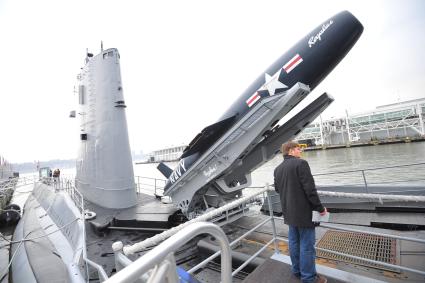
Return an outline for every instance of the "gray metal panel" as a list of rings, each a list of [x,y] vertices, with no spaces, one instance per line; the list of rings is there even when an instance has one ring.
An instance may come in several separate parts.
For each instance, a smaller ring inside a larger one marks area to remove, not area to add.
[[[59,282],[84,282],[84,279],[79,270],[83,244],[82,222],[79,220],[80,214],[74,203],[70,200],[69,196],[62,191],[56,191],[50,186],[43,184],[35,184],[33,192],[26,203],[23,216],[18,226],[20,230],[15,231],[14,241],[24,238],[37,238],[31,241],[24,242],[19,249],[16,260],[20,265],[13,265],[13,277],[19,277],[16,282],[27,282],[30,273],[39,282],[46,282],[51,280]],[[21,264],[26,270],[22,273],[16,271],[22,269]],[[56,230],[60,228],[61,232]]]
[[[25,249],[22,245],[16,244],[12,246],[11,253],[14,254],[16,253],[14,260],[13,260],[11,269],[13,272],[11,277],[13,282],[23,282],[28,283],[37,282],[34,275],[31,267],[28,260],[28,256]],[[21,220],[16,227],[13,238],[15,241],[23,239],[23,221]]]
[[[9,270],[8,266],[9,262],[10,246],[9,242],[11,240],[11,236],[2,236],[4,237],[0,237],[0,273],[0,283],[8,283],[9,281],[9,277],[8,270]]]
[[[23,230],[25,238],[38,238],[31,241],[26,241],[24,244],[28,257],[28,259],[34,274],[38,282],[68,282],[68,272],[66,266],[60,257],[58,257],[58,253],[53,244],[46,236],[46,234],[39,222],[36,214],[33,210],[39,204],[34,200],[24,213],[24,223]]]
[[[45,235],[43,228],[41,227],[33,210],[39,203],[31,196],[28,200],[25,208],[25,212],[15,231],[14,240],[20,240],[24,238],[38,238],[32,241],[27,241],[20,245],[19,249],[12,265],[12,271],[13,282],[68,282],[68,273],[64,264],[58,255],[53,245]]]
[[[154,205],[146,206],[137,206],[137,208],[124,210],[118,213],[115,217],[115,219],[120,220],[134,220],[139,221],[160,222],[167,223],[169,218],[177,210],[173,204],[164,204],[158,201]]]
[[[384,283],[384,281],[379,280],[368,277],[363,276],[348,272],[335,269],[336,268],[329,267],[322,265],[316,265],[316,269],[318,273],[323,275],[328,278],[328,282],[339,282],[362,283],[366,282],[373,283]],[[283,264],[291,264],[289,256],[287,256],[280,254],[274,254],[271,258],[277,261],[279,261]]]
[[[247,276],[243,282],[244,283],[258,283],[260,282],[277,283],[285,282],[290,283],[296,283],[301,282],[301,280],[292,275],[291,269],[291,265],[275,259],[273,255],[272,259],[268,259],[260,266]],[[336,280],[332,278],[327,278],[329,283],[341,283],[345,281]]]
[[[52,221],[56,226],[61,227],[62,225],[61,233],[66,239],[72,248],[70,251],[66,246],[62,252],[67,254],[61,254],[63,260],[65,261],[80,257],[83,243],[83,229],[81,221],[74,221],[81,216],[80,212],[73,201],[70,198],[68,194],[62,191],[56,191],[53,187],[42,184],[40,186],[36,186],[33,192],[37,197],[37,202],[38,200],[45,211],[46,211],[51,220],[50,221],[42,219],[40,219],[41,224],[50,225]],[[57,236],[60,234],[54,233],[51,237]],[[72,223],[69,225],[63,225],[68,223]],[[58,237],[55,239],[61,241]],[[60,243],[54,243],[58,246]]]

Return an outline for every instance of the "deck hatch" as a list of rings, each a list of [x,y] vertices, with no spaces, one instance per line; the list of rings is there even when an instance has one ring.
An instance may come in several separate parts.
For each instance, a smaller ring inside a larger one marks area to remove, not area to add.
[[[396,240],[394,239],[383,236],[372,235],[364,233],[332,231],[327,231],[323,237],[318,242],[317,247],[342,253],[390,264],[396,264]],[[386,270],[395,271],[399,271],[377,264],[370,263],[362,260],[354,259],[344,256],[338,255],[323,251],[317,250],[317,256],[320,257],[350,263]]]

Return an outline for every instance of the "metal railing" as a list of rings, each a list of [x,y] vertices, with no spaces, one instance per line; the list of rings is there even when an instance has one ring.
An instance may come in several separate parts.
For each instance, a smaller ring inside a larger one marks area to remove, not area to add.
[[[421,162],[419,163],[403,164],[399,165],[370,168],[322,173],[313,174],[316,183],[321,185],[325,182],[329,182],[329,177],[331,176],[332,184],[343,185],[356,185],[363,186],[366,193],[369,193],[369,187],[373,185],[398,184],[420,184],[425,186],[425,175],[417,173],[425,171],[425,162]]]
[[[91,281],[90,280],[90,273],[88,269],[89,266],[93,267],[97,272],[101,282],[105,281],[109,278],[106,273],[102,266],[93,261],[88,258],[87,253],[86,238],[86,234],[85,227],[86,229],[85,216],[86,212],[84,204],[84,198],[82,194],[78,190],[75,186],[75,182],[73,179],[69,179],[61,178],[58,184],[59,187],[54,189],[63,189],[69,196],[79,210],[81,214],[80,213],[80,218],[82,222],[82,238],[83,236],[82,243],[83,247],[82,249],[83,255],[83,259],[86,264],[86,272],[87,282]]]
[[[221,250],[221,282],[226,283],[232,282],[231,267],[231,253],[227,237],[221,228],[214,224],[207,222],[198,222],[187,226],[163,242],[134,262],[130,262],[124,259],[123,260],[122,248],[122,244],[116,243],[113,245],[114,249],[116,261],[119,265],[117,269],[124,266],[126,266],[105,282],[134,282],[151,269],[160,264],[166,256],[177,251],[177,249],[192,239],[201,234],[209,234],[215,237],[219,243]],[[176,273],[173,281],[170,282],[179,282]],[[156,282],[163,282],[159,277]],[[173,261],[174,267],[176,263]]]
[[[276,254],[279,254],[278,243],[280,241],[288,242],[288,240],[279,236],[276,231],[275,220],[283,221],[283,217],[277,217],[273,215],[272,203],[267,191],[273,189],[267,185],[266,187],[250,196],[245,201],[249,199],[256,198],[260,195],[268,202],[270,217],[257,223],[254,227],[230,243],[229,246],[232,247],[252,233],[261,227],[270,222],[272,227],[272,238],[248,259],[244,262],[232,272],[232,278],[245,267],[267,248],[272,245]],[[161,234],[132,246],[122,247],[122,245],[114,250],[116,257],[116,263],[125,266],[132,267],[133,273],[137,272],[133,270],[139,268],[125,256],[146,249],[151,246],[157,244],[160,239],[168,241],[168,244],[172,242],[173,236],[176,232],[181,230],[178,226]],[[336,251],[316,247],[315,249],[337,255],[341,255],[356,260],[362,260],[366,262],[395,269],[414,273],[425,276],[425,271],[399,265],[387,263]],[[392,235],[388,234],[371,232],[362,230],[339,227],[328,224],[321,224],[321,227],[346,231],[351,232],[358,232],[366,234],[377,235],[405,241],[411,241],[425,245],[425,240],[421,239]],[[411,196],[389,195],[368,194],[367,197],[379,201],[385,201],[394,199],[408,201],[416,201],[425,202],[425,197],[421,197],[413,196],[413,199],[409,199]],[[222,253],[218,251],[189,270],[188,273],[193,274],[206,265]],[[143,272],[138,272],[136,277],[132,277],[134,280],[141,277],[139,276],[148,271],[147,266],[153,267],[155,264],[145,263]],[[198,222],[196,218],[190,221],[181,225],[185,229]],[[232,209],[230,208],[242,204],[235,200],[234,202],[227,204],[225,210]],[[150,257],[143,256],[136,261],[142,262],[152,260]],[[217,214],[223,214],[223,207],[216,209]],[[344,197],[357,197],[356,194],[349,194]],[[118,272],[121,276],[125,276],[123,272]],[[201,218],[202,222],[207,217]],[[110,278],[115,280],[115,275]],[[120,279],[125,277],[116,277]],[[110,282],[119,282],[111,280]],[[126,280],[130,280],[126,276]],[[131,281],[123,281],[126,282],[133,282]]]
[[[90,275],[88,268],[90,266],[96,270],[101,281],[105,281],[108,277],[105,271],[102,266],[90,260],[87,256],[86,236],[85,225],[85,215],[84,198],[82,194],[75,188],[75,184],[74,180],[65,178],[60,178],[55,181],[51,178],[45,178],[40,181],[48,185],[52,185],[56,192],[57,191],[62,190],[66,192],[77,208],[79,210],[80,214],[79,218],[82,222],[82,231],[81,235],[82,239],[82,254],[85,264],[87,283],[90,279]],[[39,181],[37,176],[33,178],[19,178],[18,184],[27,185]]]
[[[144,193],[151,194],[157,196],[162,196],[164,192],[164,188],[167,180],[148,177],[140,176],[135,176],[136,188],[136,192],[139,193]]]

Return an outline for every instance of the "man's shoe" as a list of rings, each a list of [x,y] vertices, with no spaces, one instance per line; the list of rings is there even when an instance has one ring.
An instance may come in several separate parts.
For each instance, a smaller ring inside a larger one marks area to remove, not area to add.
[[[291,275],[290,279],[292,280],[296,280],[296,281],[300,280],[301,276],[299,273],[293,274],[295,273],[291,273]]]
[[[326,277],[325,277],[321,275],[317,275],[316,278],[315,283],[326,283],[327,281]]]
[[[297,274],[291,273],[291,275],[289,279],[288,283],[296,283],[301,282],[301,279],[299,274]]]

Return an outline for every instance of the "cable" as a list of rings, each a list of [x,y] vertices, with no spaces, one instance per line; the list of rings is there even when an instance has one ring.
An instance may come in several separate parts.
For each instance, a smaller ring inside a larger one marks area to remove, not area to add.
[[[13,254],[11,260],[9,262],[7,267],[2,271],[3,275],[1,276],[0,281],[2,281],[4,277],[8,274],[8,271],[13,261],[15,256],[17,253],[17,252],[21,246],[23,242],[21,242]]]
[[[0,213],[3,212],[20,212],[18,210],[14,209],[0,209]]]
[[[19,244],[12,256],[11,260],[9,262],[8,266],[4,269],[2,273],[5,273],[0,277],[0,281],[5,277],[8,272],[7,271],[10,267],[12,263],[17,252],[23,243],[27,241],[31,241],[49,236],[50,235],[59,231],[78,220],[82,219],[78,217],[73,220],[54,231],[48,233],[42,236],[27,239],[26,236],[24,239],[17,241],[11,241],[5,238],[3,234],[1,233],[0,232],[0,236],[7,242],[11,245],[14,244],[19,243]],[[27,236],[31,233],[34,231],[31,231]],[[0,248],[7,247],[5,246],[4,246]]]
[[[27,241],[31,241],[45,237],[62,230],[64,228],[69,225],[78,220],[82,220],[78,217],[77,218],[66,224],[54,231],[50,232],[45,235],[37,237],[27,239],[25,238],[21,240],[17,241],[10,241],[11,244],[15,244],[21,242]]]

